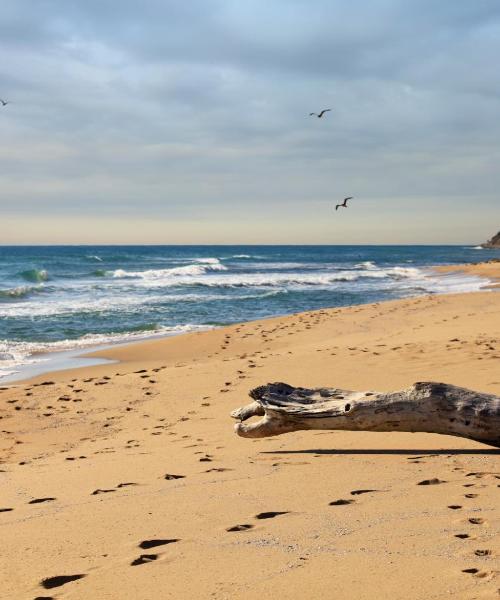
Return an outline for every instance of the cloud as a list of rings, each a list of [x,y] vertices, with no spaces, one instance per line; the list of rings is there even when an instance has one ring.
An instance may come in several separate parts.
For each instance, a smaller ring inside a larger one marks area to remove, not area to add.
[[[0,94],[13,102],[0,112],[1,147],[0,152],[0,210],[9,215],[90,219],[120,213],[131,220],[146,212],[185,223],[199,214],[217,230],[227,214],[239,213],[248,227],[247,241],[251,242],[262,211],[279,221],[307,219],[312,231],[322,221],[329,202],[348,193],[366,201],[363,209],[373,224],[373,236],[382,231],[380,243],[390,239],[380,220],[389,214],[399,228],[409,226],[405,218],[414,202],[448,211],[470,207],[472,198],[484,211],[473,216],[488,234],[493,214],[498,214],[500,114],[500,83],[495,70],[500,47],[500,5],[494,0],[407,3],[403,0],[306,1],[290,0],[243,2],[193,0],[188,3],[170,1],[42,0],[36,2],[4,0],[0,6],[0,51],[5,59],[0,66]],[[328,106],[333,109],[324,120],[308,118],[308,112]],[[357,223],[348,221],[345,235],[353,235]],[[187,243],[194,240],[187,224],[183,234]],[[450,240],[457,220],[448,219]],[[316,222],[309,211],[312,202],[317,210]],[[426,230],[425,218],[419,225],[422,235]]]

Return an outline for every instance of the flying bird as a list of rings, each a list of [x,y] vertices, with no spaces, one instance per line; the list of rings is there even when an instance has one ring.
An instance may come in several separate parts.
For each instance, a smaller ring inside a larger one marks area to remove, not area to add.
[[[353,198],[354,197],[346,197],[343,201],[343,203],[339,204],[336,205],[335,210],[338,210],[339,207],[346,207],[347,209],[347,201]]]
[[[0,99],[0,102],[4,108],[7,104],[11,103],[8,101],[6,101],[2,99]]]
[[[322,118],[325,113],[331,111],[331,109],[323,109],[319,114],[314,112],[312,112],[308,115],[311,116],[317,116],[317,118]]]

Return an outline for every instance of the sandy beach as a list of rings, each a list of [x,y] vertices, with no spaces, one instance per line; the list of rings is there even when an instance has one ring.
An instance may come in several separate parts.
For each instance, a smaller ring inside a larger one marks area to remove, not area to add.
[[[418,381],[435,380],[500,395],[500,293],[493,290],[475,293],[427,296],[373,304],[308,312],[115,348],[101,354],[119,363],[47,374],[0,390],[1,462],[0,466],[1,598],[12,599],[248,599],[483,599],[499,597],[500,451],[462,438],[430,434],[335,432],[298,432],[268,439],[249,440],[236,437],[229,411],[248,402],[249,389],[274,380],[307,387],[332,386],[355,390],[397,390]],[[500,279],[500,263],[490,263],[470,271]]]

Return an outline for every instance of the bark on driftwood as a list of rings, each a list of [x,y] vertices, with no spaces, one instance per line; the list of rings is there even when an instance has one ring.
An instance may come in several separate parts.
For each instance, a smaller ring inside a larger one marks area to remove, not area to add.
[[[255,401],[232,412],[231,416],[241,421],[235,426],[236,433],[242,437],[259,438],[300,430],[400,431],[436,433],[464,437],[500,448],[500,397],[442,383],[428,382],[419,382],[404,390],[386,393],[374,392],[355,392],[332,388],[322,388],[314,389],[296,388],[284,383],[273,383],[253,389],[249,394]],[[249,424],[242,423],[253,416],[264,416],[258,422]]]

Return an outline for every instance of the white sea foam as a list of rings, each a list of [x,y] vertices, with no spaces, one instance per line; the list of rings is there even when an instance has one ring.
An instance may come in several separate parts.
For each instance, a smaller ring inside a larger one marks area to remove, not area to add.
[[[436,276],[434,273],[430,273],[425,276],[419,282],[423,289],[430,292],[442,294],[474,292],[481,291],[485,291],[492,282],[490,280],[472,275],[454,274],[448,274]]]
[[[203,264],[216,265],[220,265],[220,260],[217,258],[207,257],[209,258],[195,258],[194,260],[199,263]]]
[[[0,289],[0,301],[5,301],[24,298],[43,289],[43,283],[35,286],[19,286],[14,288],[4,289]]]
[[[371,270],[377,269],[377,265],[372,261],[364,261],[355,265],[355,268],[361,268]]]
[[[0,340],[0,380],[19,372],[22,367],[44,361],[50,360],[50,354],[52,353],[70,350],[88,349],[94,347],[125,343],[130,343],[155,337],[160,337],[210,329],[212,327],[191,324],[168,327],[160,327],[152,331],[142,331],[123,333],[95,334],[87,334],[75,340],[65,340],[54,342],[41,343],[33,342],[15,342],[7,340]]]
[[[151,280],[175,278],[183,276],[198,276],[210,271],[226,271],[227,267],[221,264],[218,259],[203,259],[204,264],[194,264],[164,269],[150,269],[143,271],[129,271],[122,269],[115,270],[110,273],[113,278],[126,278]]]
[[[380,290],[386,289],[401,290],[407,293],[415,291],[444,293],[448,292],[475,291],[487,285],[489,281],[468,275],[441,275],[411,266],[379,268],[369,261],[357,264],[355,269],[312,271],[308,270],[271,272],[263,271],[240,273],[231,272],[217,262],[164,269],[140,271],[116,270],[109,279],[104,278],[101,283],[84,284],[72,283],[57,293],[34,297],[24,296],[26,289],[17,289],[2,298],[0,305],[0,317],[21,318],[77,314],[114,313],[118,312],[141,313],[145,308],[157,308],[162,312],[169,311],[169,303],[175,309],[175,303],[191,302],[232,301],[265,297],[262,290],[271,288],[271,295],[282,293],[287,290],[297,290],[311,288],[334,291],[347,286],[354,292],[371,289],[375,286]],[[209,288],[213,291],[234,288],[235,292],[229,295],[222,293],[194,293],[196,287]],[[235,294],[237,288],[245,288],[250,291],[245,295]],[[177,293],[182,288],[193,291],[189,293]]]
[[[21,318],[61,316],[74,314],[83,315],[91,315],[101,313],[124,312],[142,314],[145,308],[161,307],[162,314],[169,311],[169,305],[173,306],[178,303],[214,302],[223,300],[236,301],[270,297],[282,293],[286,293],[286,289],[278,287],[270,291],[235,295],[211,293],[179,293],[134,295],[134,290],[128,290],[119,295],[114,294],[99,298],[85,296],[47,299],[43,303],[36,301],[14,302],[0,302],[0,318]]]
[[[316,264],[312,263],[298,262],[246,262],[244,266],[245,269],[254,269],[257,271],[262,272],[268,270],[275,270],[298,269],[309,270],[313,269],[317,271],[320,267]]]
[[[31,301],[12,303],[0,303],[0,317],[34,317],[70,314],[76,313],[85,314],[139,308],[146,304],[152,304],[165,300],[162,296],[152,296],[148,297],[127,295],[115,296],[117,295],[100,298],[88,297],[70,298],[72,297],[62,297],[48,298],[43,302],[35,301]]]
[[[326,274],[288,273],[257,273],[233,274],[210,275],[169,278],[138,281],[137,285],[141,287],[156,288],[178,286],[198,286],[215,288],[260,287],[262,286],[267,287],[282,286],[288,284],[319,285],[323,285],[337,280],[344,281],[357,279],[357,277],[349,273],[341,274],[334,276]]]
[[[235,255],[221,257],[221,260],[242,259],[257,259],[259,260],[268,258],[270,258],[262,255],[239,254],[235,254]]]
[[[208,265],[189,265],[167,269],[163,269],[139,271],[128,271],[119,269],[109,273],[115,284],[126,285],[130,288],[138,287],[152,290],[161,288],[191,286],[226,287],[285,286],[289,284],[309,286],[323,286],[337,282],[356,281],[366,279],[387,279],[402,280],[423,276],[423,271],[415,267],[364,268],[330,271],[326,270],[313,272],[307,271],[289,272],[285,271],[272,273],[264,271],[245,273],[231,273],[225,266],[218,264]]]

